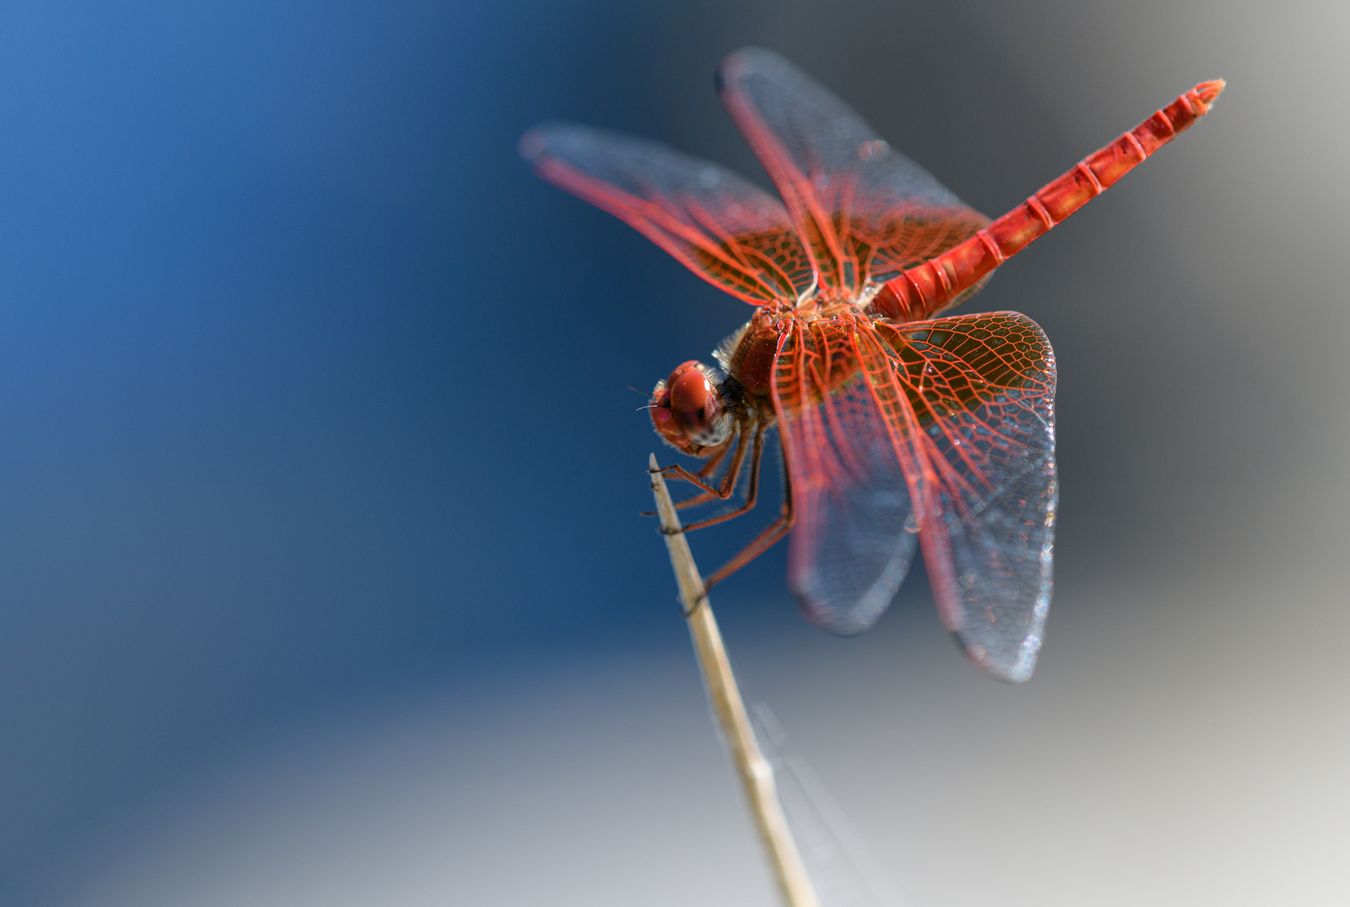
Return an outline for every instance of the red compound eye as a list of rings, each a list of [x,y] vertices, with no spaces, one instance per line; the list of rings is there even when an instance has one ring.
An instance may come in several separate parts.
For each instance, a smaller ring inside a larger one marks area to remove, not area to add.
[[[727,426],[720,395],[711,372],[695,361],[688,361],[675,368],[665,381],[658,383],[653,392],[650,411],[654,427],[665,440],[683,452],[697,455],[703,448],[719,444],[724,440]]]
[[[667,381],[670,408],[676,413],[680,421],[692,427],[706,425],[716,413],[716,392],[708,378],[695,362],[688,362],[676,368]]]

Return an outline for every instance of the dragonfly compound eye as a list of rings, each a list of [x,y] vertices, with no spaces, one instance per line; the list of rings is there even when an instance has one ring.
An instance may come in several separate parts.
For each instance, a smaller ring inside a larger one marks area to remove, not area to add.
[[[654,425],[663,438],[683,452],[697,455],[703,448],[719,445],[725,441],[730,431],[730,421],[723,406],[721,393],[715,376],[710,369],[694,360],[679,365],[665,381],[659,382],[653,393],[651,413]]]

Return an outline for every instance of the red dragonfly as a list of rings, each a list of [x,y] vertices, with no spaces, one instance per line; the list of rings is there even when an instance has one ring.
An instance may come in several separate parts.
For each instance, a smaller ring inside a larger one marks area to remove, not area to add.
[[[1030,678],[1042,641],[1052,587],[1053,536],[1058,495],[1054,449],[1055,360],[1045,333],[1026,315],[1010,312],[934,317],[977,292],[996,268],[1114,183],[1209,110],[1225,83],[1202,82],[993,221],[968,207],[921,168],[880,140],[855,112],[787,61],[766,50],[748,49],[729,55],[718,72],[718,92],[782,197],[781,202],[725,169],[643,140],[572,124],[547,124],[526,133],[521,148],[543,178],[624,220],[709,282],[756,308],[751,319],[714,353],[721,370],[691,360],[680,365],[653,390],[651,416],[658,434],[678,451],[705,460],[695,472],[675,464],[662,470],[701,489],[680,507],[730,499],[750,463],[742,505],[685,527],[690,530],[726,521],[755,507],[766,431],[777,425],[785,464],[785,495],[780,514],[742,552],[709,578],[710,586],[757,557],[791,530],[788,581],[810,617],[835,632],[856,633],[871,626],[895,597],[917,546],[921,547],[941,617],[973,662],[1006,682]]]

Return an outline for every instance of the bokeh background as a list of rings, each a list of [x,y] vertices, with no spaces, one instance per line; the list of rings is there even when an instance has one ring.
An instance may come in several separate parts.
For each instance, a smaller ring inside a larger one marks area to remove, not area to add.
[[[1059,353],[1062,501],[1055,608],[1038,676],[1017,689],[982,678],[944,639],[920,571],[876,631],[851,641],[822,635],[794,613],[777,550],[718,590],[716,601],[748,698],[769,704],[822,819],[805,833],[831,904],[1343,904],[1350,881],[1350,728],[1345,661],[1350,370],[1344,246],[1350,200],[1345,6],[1335,3],[832,2],[393,2],[92,3],[8,0],[0,15],[0,903],[13,905],[773,904],[772,891],[700,690],[659,537],[637,513],[649,503],[643,465],[654,444],[637,395],[682,359],[704,356],[748,314],[621,225],[534,179],[514,153],[518,134],[539,119],[570,118],[659,138],[762,178],[713,96],[710,74],[724,52],[754,42],[800,62],[972,205],[996,214],[1199,79],[1230,80],[1216,114],[1000,274],[976,304],[1025,311],[1045,326]],[[711,568],[754,529],[748,524],[695,538],[695,552]]]

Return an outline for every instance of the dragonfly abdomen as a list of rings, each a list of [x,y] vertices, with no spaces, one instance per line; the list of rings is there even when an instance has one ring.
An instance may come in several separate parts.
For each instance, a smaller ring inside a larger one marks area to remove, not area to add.
[[[870,306],[875,313],[897,321],[924,319],[958,301],[996,268],[1088,203],[1207,113],[1225,86],[1222,79],[1201,83],[1037,191],[1024,202],[967,239],[927,261],[910,268],[884,285]]]

